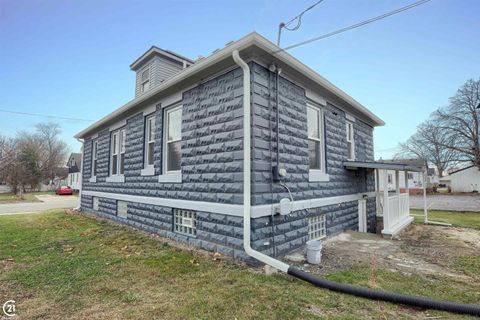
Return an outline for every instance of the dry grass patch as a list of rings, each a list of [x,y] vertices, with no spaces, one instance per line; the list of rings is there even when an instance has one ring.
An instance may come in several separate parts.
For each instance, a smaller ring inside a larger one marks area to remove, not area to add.
[[[67,214],[62,210],[54,210],[43,214],[8,216],[0,217],[0,298],[17,300],[19,317],[25,319],[86,319],[97,318],[120,319],[199,319],[376,319],[380,318],[417,319],[432,315],[448,319],[459,319],[457,315],[438,312],[431,312],[367,300],[319,289],[303,282],[281,274],[268,277],[244,266],[233,264],[230,260],[213,258],[211,254],[174,245],[169,241],[108,222],[79,215]],[[358,268],[328,275],[330,279],[401,292],[422,294],[427,296],[469,302],[479,301],[475,293],[479,291],[480,287],[469,284],[448,282],[441,279],[426,279],[398,274],[382,269]],[[13,264],[4,261],[14,259]],[[373,274],[376,282],[370,281]]]

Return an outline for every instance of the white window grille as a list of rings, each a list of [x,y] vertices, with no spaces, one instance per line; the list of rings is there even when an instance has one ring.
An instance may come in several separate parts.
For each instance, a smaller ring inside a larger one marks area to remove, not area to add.
[[[143,93],[150,89],[150,71],[148,68],[141,73],[141,92]]]
[[[92,159],[92,175],[90,176],[95,177],[97,174],[97,168],[98,150],[98,141],[96,140],[94,141],[93,142]]]
[[[120,170],[119,170],[121,175],[124,174],[125,162],[126,142],[126,131],[127,130],[124,129],[120,130],[120,164],[119,166]]]
[[[308,232],[309,240],[314,240],[321,239],[326,237],[326,216],[327,215],[323,214],[322,215],[311,217],[309,217],[308,222]]]
[[[127,218],[128,206],[128,205],[126,201],[117,201],[117,216],[118,216],[122,218]]]
[[[111,176],[120,175],[124,175],[124,168],[126,141],[126,129],[122,129],[112,133],[111,138]]]
[[[181,133],[182,111],[182,106],[177,106],[166,111],[164,135],[164,140],[165,142],[164,149],[166,152],[164,154],[164,173],[173,172],[179,172],[181,169]]]
[[[323,132],[323,116],[322,109],[309,104],[307,104],[307,124],[308,138],[309,160],[310,168],[311,170],[324,171],[325,156],[323,147],[324,143]]]
[[[155,131],[155,114],[151,115],[146,118],[145,141],[145,166],[153,166],[154,164],[154,153]]]
[[[99,208],[99,198],[97,197],[93,197],[92,201],[93,203],[92,208],[94,209],[92,210],[97,210],[98,212]]]
[[[185,234],[196,236],[196,212],[194,211],[179,209],[174,209],[174,231]]]
[[[348,121],[346,123],[346,131],[347,151],[347,156],[348,160],[355,160],[355,154],[354,135],[354,127],[352,122]]]

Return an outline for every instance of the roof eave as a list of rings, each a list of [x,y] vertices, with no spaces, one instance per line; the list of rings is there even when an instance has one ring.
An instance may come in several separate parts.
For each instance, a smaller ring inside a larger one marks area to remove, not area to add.
[[[189,64],[193,64],[194,62],[192,59],[188,58],[169,50],[165,50],[157,47],[156,46],[152,46],[138,58],[130,65],[130,69],[132,70],[136,70],[138,66],[142,64],[145,60],[146,58],[152,54],[156,54],[163,55],[170,58],[180,62],[185,61],[189,63]]]
[[[141,103],[149,99],[179,82],[188,78],[188,77],[204,70],[218,62],[231,57],[233,50],[241,51],[249,47],[254,45],[267,52],[276,52],[275,56],[307,76],[352,106],[369,119],[372,126],[382,126],[386,123],[346,93],[318,74],[313,70],[286,52],[284,51],[277,52],[280,48],[256,32],[253,32],[219,50],[210,56],[199,61],[170,78],[160,85],[154,88],[150,91],[130,101],[121,107],[112,112],[78,133],[73,137],[78,138],[84,138],[90,132],[125,112],[136,105]],[[151,50],[157,48],[152,46]]]

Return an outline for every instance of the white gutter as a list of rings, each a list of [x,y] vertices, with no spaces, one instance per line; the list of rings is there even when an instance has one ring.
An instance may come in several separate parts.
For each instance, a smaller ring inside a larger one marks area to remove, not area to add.
[[[250,86],[250,69],[247,63],[240,58],[238,50],[234,50],[232,56],[236,64],[237,64],[243,69],[243,107],[244,111],[243,120],[244,135],[243,140],[243,151],[244,163],[243,182],[244,186],[243,191],[243,216],[244,224],[243,228],[244,251],[250,256],[260,261],[286,273],[288,272],[289,265],[266,255],[251,248],[251,108],[250,95],[251,91]]]
[[[115,117],[119,116],[156,95],[186,79],[195,74],[200,72],[231,56],[235,50],[240,51],[251,46],[256,46],[270,54],[274,52],[273,57],[283,62],[334,94],[358,111],[362,115],[374,126],[384,125],[383,121],[354,99],[310,68],[286,52],[282,51],[278,52],[279,48],[274,44],[256,32],[253,32],[236,41],[231,43],[208,57],[196,62],[191,66],[183,70],[166,81],[127,103],[75,135],[76,138],[83,138],[93,131],[98,129],[103,126],[112,121]]]

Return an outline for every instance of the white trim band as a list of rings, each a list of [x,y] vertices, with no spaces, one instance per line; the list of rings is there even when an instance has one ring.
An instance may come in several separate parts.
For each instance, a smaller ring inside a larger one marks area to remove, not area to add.
[[[233,204],[225,204],[213,202],[209,202],[152,197],[132,195],[84,190],[81,194],[85,195],[124,201],[141,203],[168,207],[202,211],[222,214],[234,216],[243,217],[243,205]],[[292,211],[308,209],[354,201],[362,199],[366,196],[368,198],[375,197],[375,192],[362,193],[339,196],[294,201],[292,205]],[[257,218],[272,215],[272,210],[278,206],[278,204],[271,205],[264,205],[252,206],[251,211],[251,218]]]

